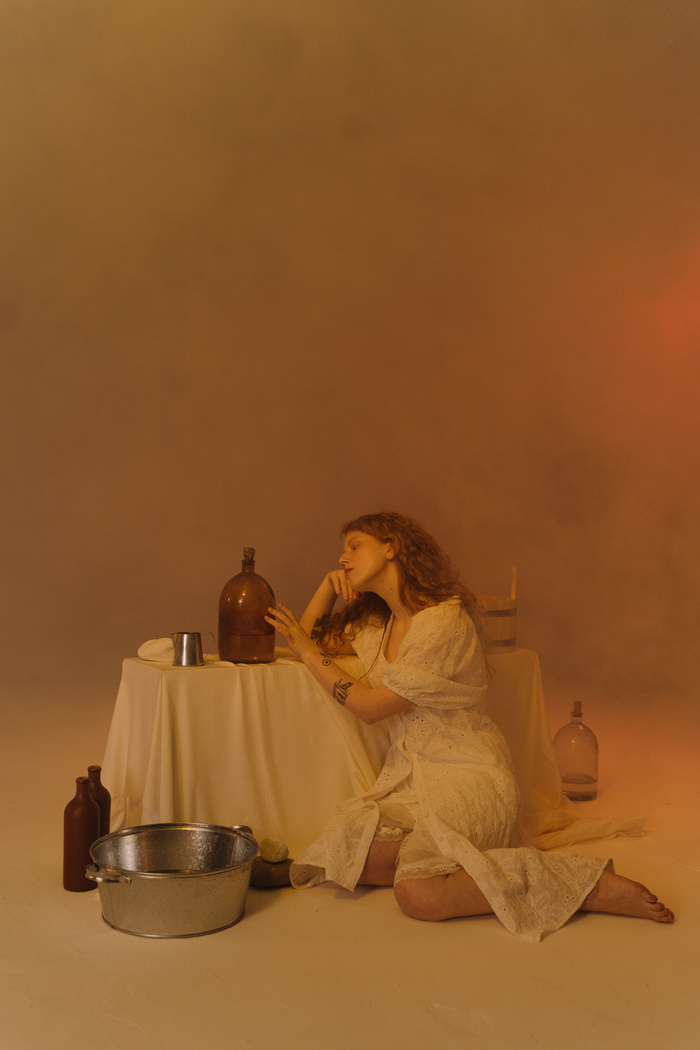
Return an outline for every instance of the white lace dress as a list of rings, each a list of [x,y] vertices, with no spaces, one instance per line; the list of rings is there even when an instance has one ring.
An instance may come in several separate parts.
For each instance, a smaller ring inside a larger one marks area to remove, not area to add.
[[[383,684],[415,705],[389,719],[390,746],[383,769],[370,792],[339,805],[320,838],[305,850],[291,868],[291,884],[302,888],[330,880],[349,890],[355,889],[373,839],[403,838],[397,865],[396,880],[452,873],[462,867],[470,874],[503,924],[513,933],[534,941],[562,925],[578,909],[599,878],[607,862],[566,853],[544,853],[521,843],[519,795],[506,742],[492,720],[481,711],[488,679],[475,628],[456,598],[415,614],[392,664],[383,657],[384,628],[368,624],[351,643],[367,669],[370,685]]]

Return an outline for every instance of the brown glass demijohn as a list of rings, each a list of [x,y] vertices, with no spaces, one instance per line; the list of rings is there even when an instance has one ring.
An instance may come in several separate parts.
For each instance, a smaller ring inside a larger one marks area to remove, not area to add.
[[[266,622],[265,617],[270,607],[275,607],[275,597],[270,585],[255,570],[255,549],[246,547],[243,552],[242,571],[231,579],[222,590],[219,602],[218,643],[220,659],[237,663],[265,663],[273,660],[275,633],[273,626]]]
[[[89,791],[90,797],[97,802],[100,812],[99,837],[109,834],[110,830],[111,808],[111,796],[109,790],[101,783],[101,765],[90,765],[88,769]]]
[[[66,890],[81,892],[97,888],[97,883],[87,879],[85,875],[86,867],[91,863],[90,848],[99,836],[100,818],[100,811],[98,803],[90,797],[88,776],[76,777],[76,795],[66,806],[64,812],[63,885]]]

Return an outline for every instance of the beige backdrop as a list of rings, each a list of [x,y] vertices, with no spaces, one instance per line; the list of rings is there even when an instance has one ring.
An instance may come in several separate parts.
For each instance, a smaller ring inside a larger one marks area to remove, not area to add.
[[[700,188],[700,4],[668,1],[420,0],[5,0],[0,9],[1,260],[0,311],[5,439],[2,669],[8,678],[113,682],[141,641],[183,629],[215,630],[218,594],[250,544],[277,596],[299,610],[338,553],[338,528],[347,517],[369,510],[398,509],[415,515],[439,536],[478,592],[504,591],[515,563],[520,573],[519,639],[541,653],[546,682],[691,696],[696,684],[700,581],[698,548]]]

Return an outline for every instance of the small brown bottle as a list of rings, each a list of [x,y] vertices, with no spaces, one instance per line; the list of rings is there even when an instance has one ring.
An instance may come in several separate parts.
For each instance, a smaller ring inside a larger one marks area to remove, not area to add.
[[[100,818],[100,811],[98,803],[90,797],[88,776],[76,777],[76,796],[66,805],[64,813],[63,885],[66,890],[81,892],[97,888],[97,883],[86,878],[85,874],[86,868],[91,861],[90,848],[99,836]]]
[[[269,584],[255,572],[255,549],[244,548],[241,572],[228,581],[222,591],[219,603],[218,642],[220,659],[237,663],[264,663],[274,660],[275,629],[265,620],[269,607],[275,607],[275,596]]]
[[[109,790],[101,783],[101,765],[90,765],[88,768],[89,790],[90,797],[94,799],[98,804],[100,812],[99,838],[110,833],[111,807],[111,796]]]

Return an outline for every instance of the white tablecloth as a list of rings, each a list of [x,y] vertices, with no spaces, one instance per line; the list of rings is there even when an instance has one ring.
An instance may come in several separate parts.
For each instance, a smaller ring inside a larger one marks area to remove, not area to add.
[[[303,665],[278,650],[274,662],[263,665],[227,665],[211,659],[201,668],[181,668],[126,658],[103,762],[103,781],[112,794],[112,829],[141,824],[176,821],[249,825],[257,838],[270,837],[286,841],[293,856],[318,835],[338,802],[369,789],[380,772],[389,739],[384,723],[367,726],[330,698]],[[536,652],[518,650],[488,656],[495,673],[488,692],[490,712],[509,742],[523,799],[525,831],[540,846],[562,845],[623,830],[604,821],[586,821],[583,829],[574,806],[561,807],[561,782],[554,760],[542,693],[539,660]],[[349,673],[363,673],[355,657],[338,660]]]

